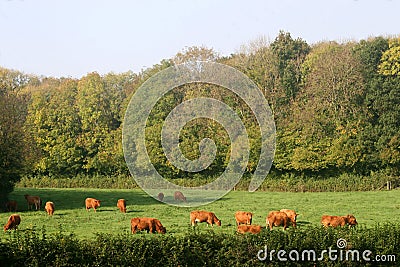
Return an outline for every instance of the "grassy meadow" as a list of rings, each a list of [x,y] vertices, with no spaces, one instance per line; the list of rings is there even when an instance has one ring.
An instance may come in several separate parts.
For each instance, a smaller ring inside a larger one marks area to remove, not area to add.
[[[17,213],[21,215],[20,231],[34,229],[48,233],[57,233],[61,232],[65,234],[74,233],[79,239],[92,239],[99,233],[115,235],[130,233],[130,219],[134,217],[157,217],[167,229],[167,235],[180,235],[189,232],[189,212],[194,209],[202,209],[213,211],[222,222],[222,227],[214,227],[215,233],[234,234],[236,229],[234,215],[237,210],[250,211],[254,213],[253,224],[260,224],[265,227],[265,217],[269,211],[284,208],[294,209],[299,213],[298,220],[298,227],[302,228],[318,226],[321,215],[325,214],[334,215],[345,215],[350,213],[355,215],[360,227],[371,228],[380,223],[400,223],[400,217],[394,215],[400,212],[400,190],[384,191],[352,192],[297,193],[287,192],[259,192],[233,191],[217,201],[197,208],[185,208],[167,205],[159,202],[138,189],[123,190],[119,189],[84,189],[16,188],[9,198],[18,201],[18,209]],[[55,204],[55,214],[51,217],[46,214],[42,204],[42,211],[28,211],[24,194],[39,195],[44,202],[52,200]],[[93,197],[101,200],[101,207],[95,212],[85,210],[84,201],[86,197]],[[127,199],[127,213],[123,214],[116,208],[116,203],[119,198]],[[8,217],[12,212],[0,213],[1,224],[6,223]],[[207,231],[211,228],[204,224],[198,226],[199,231]],[[8,233],[2,233],[2,239],[7,238]]]

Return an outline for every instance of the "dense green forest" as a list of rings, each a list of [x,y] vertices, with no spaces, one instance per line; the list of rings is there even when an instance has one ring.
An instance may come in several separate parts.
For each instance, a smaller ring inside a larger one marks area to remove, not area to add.
[[[0,181],[3,191],[7,193],[21,176],[79,177],[79,175],[130,175],[125,163],[122,147],[122,130],[125,111],[131,97],[140,86],[150,77],[161,70],[179,63],[197,60],[216,61],[236,68],[252,79],[261,89],[273,112],[276,125],[276,149],[272,172],[325,176],[333,176],[345,173],[368,175],[372,172],[383,171],[389,175],[398,176],[400,172],[400,37],[372,37],[365,40],[341,42],[325,41],[310,45],[300,38],[294,39],[289,33],[282,31],[273,41],[267,42],[262,38],[243,46],[238,52],[222,58],[212,49],[201,47],[187,47],[175,56],[140,72],[110,73],[103,75],[93,72],[79,79],[43,77],[23,73],[19,71],[0,68]],[[247,170],[248,174],[255,170],[258,160],[260,131],[250,110],[240,98],[226,89],[206,84],[189,84],[173,90],[158,102],[148,119],[146,131],[147,147],[154,165],[159,172],[171,178],[211,177],[221,173],[229,160],[229,139],[224,129],[214,122],[207,119],[196,119],[183,128],[180,141],[183,154],[192,159],[199,156],[198,142],[206,136],[214,140],[218,148],[215,160],[208,169],[196,174],[183,172],[171,165],[163,154],[160,138],[162,124],[171,109],[184,101],[201,96],[213,97],[231,106],[241,117],[248,131],[251,149]]]

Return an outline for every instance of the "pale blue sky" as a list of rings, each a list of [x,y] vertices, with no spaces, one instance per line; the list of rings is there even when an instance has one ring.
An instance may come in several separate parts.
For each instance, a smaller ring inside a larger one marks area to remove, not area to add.
[[[273,40],[281,29],[290,32],[293,38],[299,37],[311,44],[324,40],[334,40],[365,39],[371,36],[400,34],[400,0],[291,0],[250,0],[246,1],[200,0],[139,1],[118,0],[0,0],[0,66],[38,75],[79,78],[94,70],[102,74],[113,71],[118,73],[130,70],[137,72],[174,55],[185,47],[194,45],[212,48],[222,55],[227,55],[237,52],[240,46],[262,36]]]

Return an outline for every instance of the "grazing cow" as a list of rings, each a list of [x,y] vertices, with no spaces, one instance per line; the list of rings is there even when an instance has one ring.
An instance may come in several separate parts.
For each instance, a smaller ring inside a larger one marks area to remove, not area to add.
[[[11,200],[5,203],[5,205],[6,211],[10,212],[12,211],[16,212],[17,210],[17,206],[18,206],[16,201],[12,200]]]
[[[248,225],[242,224],[237,226],[237,232],[242,234],[247,233],[257,234],[261,232],[261,226],[259,225]]]
[[[19,215],[17,214],[12,214],[9,218],[7,223],[8,224],[4,225],[4,231],[15,229],[16,230],[21,221],[21,219]]]
[[[252,216],[254,215],[250,212],[241,211],[237,211],[235,214],[235,217],[237,225],[244,224],[251,225],[252,221]]]
[[[52,216],[54,214],[55,206],[53,202],[49,201],[47,203],[46,201],[45,208],[45,209],[48,214],[48,215]]]
[[[215,224],[219,226],[221,226],[221,222],[216,216],[214,213],[206,211],[201,211],[195,210],[197,211],[191,211],[190,214],[190,221],[192,226],[198,225],[196,224],[199,222],[207,222],[208,225],[212,225],[213,226]]]
[[[325,226],[326,227],[336,227],[340,226],[342,227],[348,224],[349,226],[350,227],[358,224],[355,217],[352,215],[350,214],[346,216],[337,216],[323,215],[321,219],[321,224]]]
[[[121,212],[126,213],[126,200],[124,199],[119,199],[117,203],[117,206]]]
[[[269,229],[272,230],[273,226],[283,226],[285,231],[286,229],[290,220],[286,213],[279,211],[271,211],[268,215],[266,219],[266,224],[268,228],[269,225]]]
[[[89,211],[91,207],[92,208],[93,208],[96,213],[96,208],[100,207],[100,203],[101,201],[94,198],[86,198],[85,202],[86,210]]]
[[[24,196],[27,201],[28,205],[28,209],[31,210],[31,206],[34,205],[35,205],[36,210],[40,210],[42,201],[41,202],[41,198],[38,196],[31,196],[27,194],[24,195]]]
[[[185,202],[187,202],[186,198],[183,194],[182,192],[178,191],[177,190],[174,194],[174,198],[175,200],[179,200]]]
[[[282,209],[279,211],[286,213],[286,214],[289,218],[291,222],[293,227],[296,228],[297,224],[296,223],[296,219],[298,215],[294,210],[286,209]]]
[[[138,218],[132,218],[131,221],[131,230],[132,234],[136,233],[137,230],[141,231],[146,230],[148,234],[149,233],[154,233],[156,232],[164,234],[166,233],[166,229],[161,223],[158,219],[153,218],[141,217],[143,218],[136,217]]]
[[[160,192],[157,197],[158,197],[159,202],[160,201],[163,201],[164,197],[164,194],[161,192]]]
[[[160,233],[164,234],[166,233],[166,229],[161,223],[158,219],[154,219],[154,221],[155,227],[157,232]]]

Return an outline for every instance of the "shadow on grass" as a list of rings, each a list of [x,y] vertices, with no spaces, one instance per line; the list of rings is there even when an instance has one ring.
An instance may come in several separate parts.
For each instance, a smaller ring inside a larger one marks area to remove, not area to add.
[[[144,212],[144,210],[129,210],[127,209],[126,213],[135,213]]]
[[[298,221],[296,222],[297,226],[305,226],[311,224],[310,222],[306,221]]]
[[[98,199],[101,201],[101,205],[98,209],[98,211],[115,211],[118,199],[126,199],[128,210],[130,205],[154,205],[159,203],[158,201],[149,196],[144,192],[140,190],[94,189],[55,189],[51,188],[47,189],[27,188],[16,188],[10,195],[10,199],[16,200],[18,204],[18,212],[28,211],[27,203],[24,197],[25,194],[40,196],[42,200],[42,206],[40,211],[44,211],[44,206],[47,201],[51,201],[54,202],[56,211],[62,209],[77,209],[81,208],[85,209],[85,199],[89,197]]]

